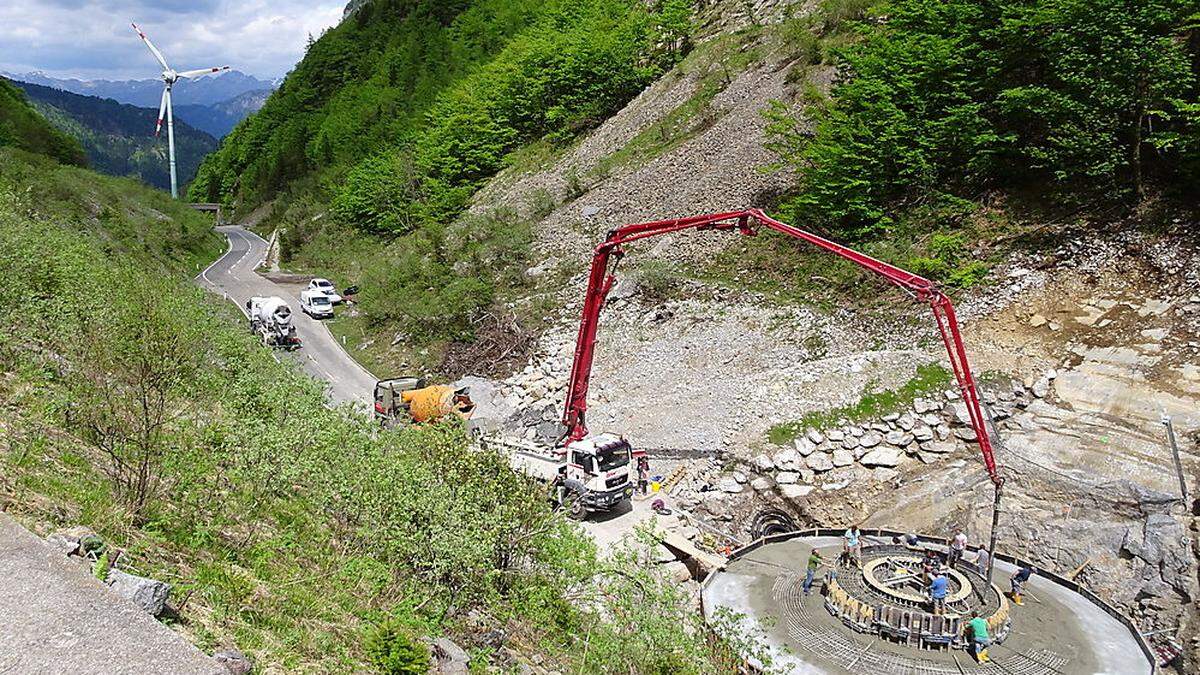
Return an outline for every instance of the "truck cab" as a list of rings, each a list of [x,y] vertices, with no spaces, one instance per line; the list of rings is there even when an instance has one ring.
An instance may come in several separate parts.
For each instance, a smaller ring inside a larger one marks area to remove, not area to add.
[[[402,398],[403,392],[421,389],[426,386],[425,380],[418,377],[398,377],[390,379],[381,380],[376,383],[374,391],[374,411],[376,420],[383,426],[389,427],[394,426],[407,416]]]
[[[563,503],[573,515],[578,517],[589,511],[607,511],[632,497],[635,483],[636,469],[633,450],[625,439],[614,434],[602,433],[588,436],[581,440],[570,442],[566,447],[566,466],[563,487],[576,494],[564,496]]]

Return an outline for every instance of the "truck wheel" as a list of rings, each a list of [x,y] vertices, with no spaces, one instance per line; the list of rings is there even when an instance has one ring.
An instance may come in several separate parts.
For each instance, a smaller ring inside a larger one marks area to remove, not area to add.
[[[587,513],[581,493],[570,491],[564,498],[563,506],[566,511],[568,517],[573,520],[580,521],[585,519]]]

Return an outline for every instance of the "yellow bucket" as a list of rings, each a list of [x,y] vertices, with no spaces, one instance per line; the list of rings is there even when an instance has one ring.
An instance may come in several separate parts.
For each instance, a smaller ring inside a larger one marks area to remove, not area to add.
[[[661,483],[657,482],[650,482],[650,488],[652,492],[656,492],[660,491],[661,487]]]

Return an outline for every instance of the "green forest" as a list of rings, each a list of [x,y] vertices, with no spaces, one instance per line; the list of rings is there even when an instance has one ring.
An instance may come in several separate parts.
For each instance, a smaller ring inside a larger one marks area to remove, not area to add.
[[[33,107],[57,128],[80,142],[87,157],[89,166],[104,174],[137,178],[149,185],[163,189],[170,188],[166,131],[156,137],[154,133],[157,110],[118,103],[114,100],[76,94],[34,84],[15,82],[23,90]],[[202,159],[217,148],[217,140],[208,134],[176,119],[174,126],[178,176],[181,185],[186,185],[193,177]]]
[[[798,176],[797,190],[779,208],[786,219],[822,225],[843,238],[886,238],[906,212],[922,205],[977,199],[991,190],[1078,205],[1132,207],[1152,194],[1179,197],[1193,190],[1200,171],[1200,10],[1189,0],[894,0],[863,11],[850,44],[834,50],[839,75],[828,98],[817,97],[808,108],[816,123],[811,131],[777,108],[772,111],[772,146]]]
[[[0,147],[14,147],[34,153],[48,155],[63,163],[81,166],[86,165],[86,156],[78,141],[54,127],[31,107],[23,91],[4,78],[0,76]]]
[[[775,25],[751,25],[728,39],[699,34],[697,3],[675,0],[644,3],[625,0],[467,0],[451,3],[391,0],[367,3],[357,14],[310,44],[307,54],[260,113],[244,121],[203,164],[189,194],[192,200],[225,202],[244,214],[270,201],[269,227],[281,228],[284,264],[361,283],[363,316],[350,333],[360,337],[398,334],[415,346],[470,342],[494,308],[530,294],[531,226],[523,212],[557,204],[516,205],[491,213],[461,216],[475,191],[503,167],[557,154],[611,115],[700,44],[743,44],[721,56],[725,69],[746,68],[781,39],[789,44],[798,102],[780,102],[762,111],[769,118],[767,145],[794,180],[793,189],[766,206],[782,217],[859,245],[954,287],[981,283],[988,269],[966,243],[974,236],[964,225],[986,202],[1010,209],[1089,210],[1116,218],[1148,201],[1181,203],[1200,170],[1200,51],[1195,6],[1183,0],[1023,0],[1019,2],[906,0],[826,0]],[[820,270],[778,241],[752,245],[749,258],[764,280],[785,279],[802,294],[813,290],[803,280],[815,273],[848,284],[854,273],[826,261]],[[733,276],[746,262],[720,259],[692,276],[709,280]],[[807,81],[814,68],[831,68],[835,79],[827,91]],[[720,88],[711,81],[696,105],[702,108]]]

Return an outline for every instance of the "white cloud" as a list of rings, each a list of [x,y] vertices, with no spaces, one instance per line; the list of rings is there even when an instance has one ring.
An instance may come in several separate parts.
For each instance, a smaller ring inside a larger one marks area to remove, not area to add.
[[[286,73],[302,57],[309,33],[315,36],[339,22],[345,2],[320,1],[306,5],[278,0],[218,0],[139,2],[104,0],[3,0],[0,4],[0,70],[19,72],[40,70],[57,77],[137,79],[155,77],[157,66],[128,24],[134,19],[157,45],[174,68],[183,69],[223,65],[266,79]]]

